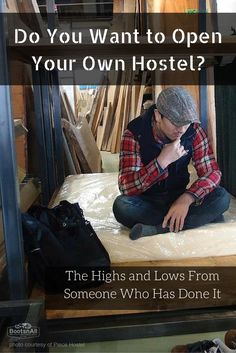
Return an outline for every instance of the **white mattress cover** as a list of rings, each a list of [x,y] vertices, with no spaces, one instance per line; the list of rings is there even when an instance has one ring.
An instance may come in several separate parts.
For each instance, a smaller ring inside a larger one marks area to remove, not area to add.
[[[118,177],[118,173],[98,173],[96,174],[85,174],[69,176],[67,177],[55,199],[53,205],[57,204],[62,200],[67,200],[72,203],[78,202],[84,211],[84,215],[91,223],[110,256],[112,263],[165,260],[199,257],[219,256],[232,255],[236,254],[236,199],[232,197],[230,208],[225,214],[225,223],[210,224],[196,229],[183,231],[176,234],[170,233],[141,238],[135,241],[130,240],[128,236],[129,230],[118,223],[113,216],[112,207],[114,199],[119,193],[117,183]]]

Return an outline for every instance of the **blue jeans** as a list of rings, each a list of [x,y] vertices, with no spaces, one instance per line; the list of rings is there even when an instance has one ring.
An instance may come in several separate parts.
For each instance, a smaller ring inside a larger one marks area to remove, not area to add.
[[[127,227],[132,228],[135,224],[140,223],[148,225],[160,226],[160,233],[164,233],[168,231],[168,229],[163,229],[161,226],[164,218],[173,202],[184,192],[182,191],[178,191],[174,192],[161,194],[156,198],[144,195],[131,196],[121,195],[116,198],[113,205],[113,212],[117,221]],[[192,204],[186,217],[184,227],[183,229],[189,229],[194,228],[213,222],[229,208],[230,197],[227,191],[222,187],[218,187],[205,197],[200,205]]]

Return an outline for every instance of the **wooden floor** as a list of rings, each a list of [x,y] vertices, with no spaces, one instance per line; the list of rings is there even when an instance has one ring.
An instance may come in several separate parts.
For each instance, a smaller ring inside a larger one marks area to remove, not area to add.
[[[147,267],[153,267],[151,266],[160,267],[189,267],[193,266],[197,267],[201,266],[212,267],[236,267],[236,255],[234,256],[215,257],[203,258],[196,258],[180,260],[172,260],[132,263],[132,267],[138,266]],[[47,310],[46,315],[48,319],[69,318],[81,317],[104,316],[113,315],[138,313],[147,312],[147,310],[98,310],[92,309],[93,305],[91,305],[91,310],[78,310],[71,305],[65,310]],[[31,298],[34,299],[41,299],[45,298],[45,294],[42,290],[38,288],[34,288]],[[235,305],[236,303],[233,298],[229,295],[230,300],[230,305]],[[58,295],[50,296],[50,300],[58,300]],[[119,264],[119,266],[131,266],[131,263],[122,263],[124,264]],[[231,286],[232,281],[229,285]],[[233,302],[231,302],[232,298]]]

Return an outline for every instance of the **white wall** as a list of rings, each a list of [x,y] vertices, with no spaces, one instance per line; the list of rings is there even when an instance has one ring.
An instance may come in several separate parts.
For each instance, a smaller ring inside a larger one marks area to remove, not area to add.
[[[228,12],[236,12],[236,0],[217,0],[217,11],[219,12],[223,12],[227,13]]]
[[[232,32],[231,27],[235,28],[236,30],[236,0],[217,0],[217,12],[220,13],[231,13],[230,18],[229,16],[226,18],[219,15],[218,18],[218,28],[220,32],[224,35],[232,35]]]

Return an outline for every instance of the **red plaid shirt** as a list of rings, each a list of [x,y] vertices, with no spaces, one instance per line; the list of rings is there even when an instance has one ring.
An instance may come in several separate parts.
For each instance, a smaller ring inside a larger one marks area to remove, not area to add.
[[[128,195],[138,195],[144,192],[154,184],[168,177],[168,168],[162,169],[159,165],[156,158],[145,166],[141,161],[140,148],[139,143],[134,138],[133,134],[129,130],[125,130],[122,138],[121,145],[119,173],[119,188],[122,193]],[[193,143],[193,149],[192,162],[197,172],[198,178],[186,191],[192,194],[197,200],[201,200],[217,186],[219,185],[221,177],[221,173],[210,146],[205,131],[198,124],[194,124],[194,128],[196,129],[196,134]]]

